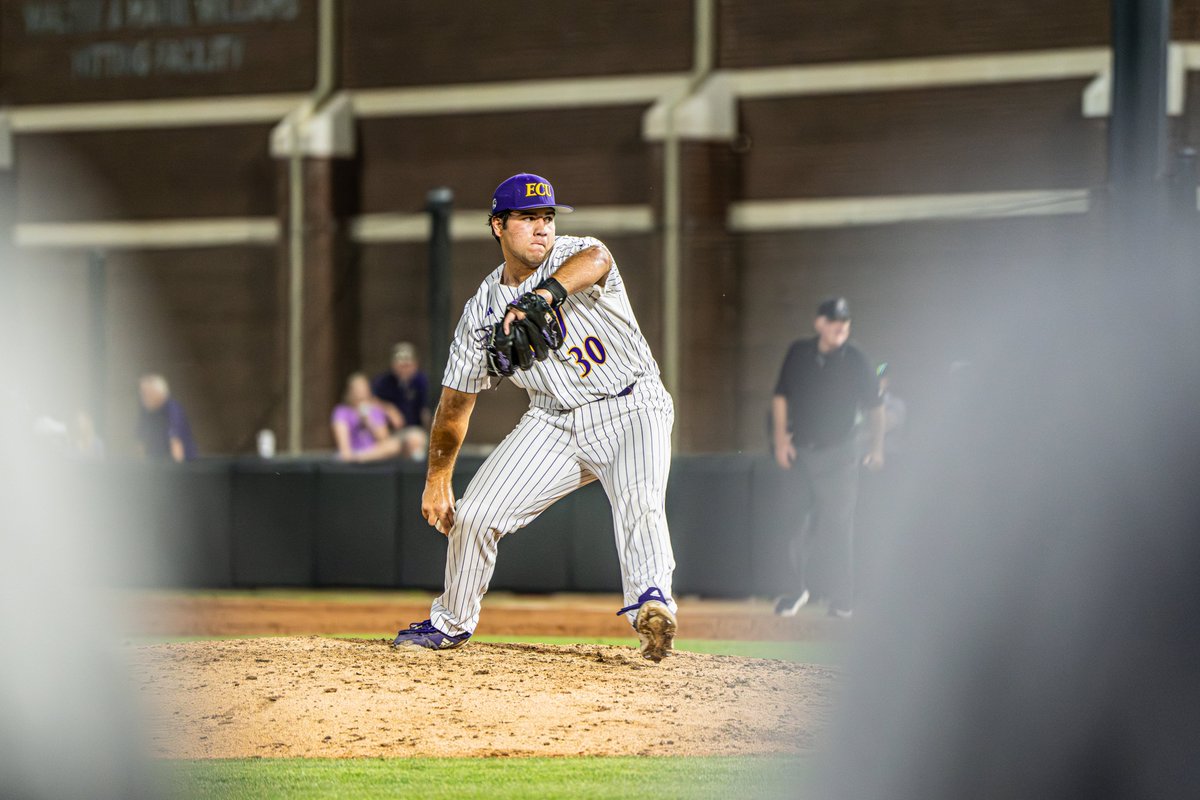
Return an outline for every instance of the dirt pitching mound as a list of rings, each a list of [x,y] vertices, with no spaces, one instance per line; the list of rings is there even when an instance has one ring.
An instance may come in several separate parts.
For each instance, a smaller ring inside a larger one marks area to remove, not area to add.
[[[834,672],[828,668],[779,661],[678,652],[656,665],[642,659],[635,649],[614,646],[471,643],[459,651],[394,650],[387,641],[339,640],[313,636],[164,644],[136,648],[135,676],[154,711],[153,738],[158,755],[173,758],[451,756],[699,755],[801,752],[812,747],[830,712]]]

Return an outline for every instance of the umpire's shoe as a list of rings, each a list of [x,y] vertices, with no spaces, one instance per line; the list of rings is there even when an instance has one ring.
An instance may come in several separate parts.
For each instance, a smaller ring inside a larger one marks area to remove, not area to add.
[[[431,620],[421,622],[411,624],[408,629],[401,629],[393,642],[393,647],[420,647],[437,650],[457,648],[465,644],[470,637],[470,632],[452,636],[444,633],[432,625]]]
[[[640,640],[640,651],[643,657],[657,663],[672,651],[677,625],[675,616],[671,611],[661,590],[656,587],[651,587],[638,597],[638,602],[622,609],[618,614],[622,614],[637,609],[634,625]]]

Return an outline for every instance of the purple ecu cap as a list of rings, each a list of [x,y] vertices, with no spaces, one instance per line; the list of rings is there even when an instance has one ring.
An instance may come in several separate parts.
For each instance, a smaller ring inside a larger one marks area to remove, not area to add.
[[[549,207],[565,212],[573,212],[573,207],[556,203],[553,187],[548,180],[535,174],[521,173],[506,179],[495,190],[491,205],[491,214],[495,215],[507,211],[517,211]]]
[[[842,297],[831,297],[821,302],[818,307],[817,314],[830,320],[836,321],[849,320],[851,317],[849,308],[846,299]]]

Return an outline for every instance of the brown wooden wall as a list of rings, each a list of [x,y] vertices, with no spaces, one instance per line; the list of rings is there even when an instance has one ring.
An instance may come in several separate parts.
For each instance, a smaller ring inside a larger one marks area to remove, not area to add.
[[[777,66],[790,64],[1036,50],[1069,47],[1104,46],[1108,40],[1108,0],[1009,0],[999,3],[988,0],[888,0],[884,2],[823,2],[819,0],[795,0],[785,3],[765,3],[754,0],[721,0],[719,7],[720,66],[728,68]]]
[[[307,90],[315,83],[316,25],[316,0],[280,0],[257,4],[227,4],[86,2],[3,0],[0,4],[0,98],[8,102],[30,104],[252,94]]]
[[[601,0],[543,5],[535,9],[473,3],[441,3],[434,10],[428,4],[411,0],[355,0],[344,4],[342,23],[346,46],[341,63],[346,86],[355,88],[484,82],[491,81],[685,71],[692,67],[692,0],[664,0],[657,2],[612,3]]]
[[[276,165],[269,153],[270,124],[207,126],[203,127],[54,133],[16,136],[15,144],[18,212],[21,222],[51,222],[257,216],[275,216],[277,209]]]
[[[1172,7],[1172,38],[1176,40],[1194,41],[1200,38],[1200,0],[1173,0]]]
[[[551,176],[563,203],[586,205],[649,203],[651,186],[660,180],[649,164],[649,150],[641,138],[641,122],[645,107],[604,107],[551,111],[475,114],[446,117],[422,116],[361,120],[362,206],[366,212],[411,212],[423,208],[427,190],[443,185],[453,189],[457,208],[486,209],[496,186],[508,176],[525,170]]]
[[[253,448],[254,433],[265,426],[282,431],[286,405],[285,365],[280,334],[286,315],[275,280],[275,258],[271,248],[243,247],[110,254],[108,258],[108,326],[110,359],[114,367],[110,377],[110,431],[117,442],[136,416],[136,376],[145,371],[160,371],[168,377],[174,393],[189,412],[197,440],[204,453],[244,452]]]
[[[1083,120],[1080,110],[1084,81],[1062,81],[754,100],[741,102],[741,125],[750,142],[743,163],[739,198],[756,199],[927,193],[1081,187],[1103,183],[1106,169],[1106,120]]]
[[[1200,141],[1200,114],[1193,113],[1200,101],[1200,74],[1193,73],[1187,78],[1186,105],[1190,112],[1177,119],[1173,120],[1171,128],[1172,141],[1171,143],[1173,150],[1177,151],[1189,146],[1195,149]]]
[[[810,330],[812,306],[826,293],[845,293],[855,309],[855,337],[872,357],[896,364],[896,386],[919,400],[953,359],[979,345],[980,326],[999,291],[1035,289],[1060,265],[1075,263],[1096,242],[1090,217],[904,224],[820,231],[731,234],[723,225],[729,203],[736,201],[1008,190],[1101,188],[1106,180],[1106,121],[1081,118],[1084,79],[930,89],[754,99],[740,102],[738,147],[710,143],[685,146],[684,342],[680,424],[685,450],[759,449],[767,395],[787,343]],[[530,170],[550,176],[564,201],[586,206],[661,204],[661,155],[641,137],[645,104],[586,108],[359,119],[356,158],[331,169],[309,164],[309,212],[325,227],[314,232],[310,250],[331,260],[309,288],[338,293],[311,323],[314,392],[315,446],[329,445],[320,404],[335,402],[348,369],[384,370],[394,341],[413,340],[427,363],[436,344],[428,341],[426,251],[420,243],[349,244],[345,227],[357,213],[419,213],[429,188],[450,186],[458,209],[484,209],[494,185],[513,172]],[[279,245],[108,253],[108,438],[117,453],[127,446],[136,407],[134,380],[144,371],[163,371],[191,412],[203,452],[248,452],[259,427],[285,431],[287,250]],[[685,72],[693,63],[691,0],[619,4],[598,0],[527,10],[448,2],[435,8],[405,0],[354,0],[339,4],[339,86],[360,89],[531,79]],[[102,30],[29,33],[21,1],[0,1],[0,100],[21,105],[304,92],[315,82],[316,0],[276,0],[274,19],[202,24],[150,19]],[[269,156],[270,123],[18,134],[11,194],[19,222],[79,222],[287,216],[283,166]],[[884,2],[718,0],[718,67],[740,69],[811,63],[1103,46],[1108,36],[1108,0],[888,0]],[[21,250],[18,287],[28,299],[20,328],[60,346],[62,363],[45,364],[43,375],[72,397],[87,394],[87,253],[76,250]],[[622,268],[640,321],[656,353],[662,355],[661,236],[654,233],[604,237]],[[169,54],[145,75],[81,75],[71,59],[83,46],[144,42]],[[452,294],[455,313],[500,256],[491,239],[456,242]],[[526,405],[510,386],[483,400],[468,441],[498,442]],[[169,57],[172,46],[238,36],[240,62],[185,74]],[[1172,123],[1173,145],[1200,145],[1200,74],[1188,74],[1187,116]],[[1200,0],[1177,0],[1172,27],[1176,40],[1200,41]],[[587,233],[563,217],[559,231]],[[44,22],[76,29],[87,20]]]
[[[130,452],[136,411],[136,379],[145,372],[162,372],[189,412],[202,453],[243,452],[253,447],[253,433],[262,427],[284,431],[286,309],[282,304],[278,253],[270,246],[178,250],[111,251],[106,254],[107,419],[98,421],[113,453]],[[268,153],[269,125],[233,125],[188,129],[177,128],[22,135],[15,138],[16,216],[19,222],[85,222],[237,217],[274,217],[278,210],[276,165]],[[86,396],[88,368],[88,253],[80,250],[19,251],[27,291],[51,285],[57,290],[32,296],[76,338],[72,347],[54,347],[65,361],[62,372],[82,382],[78,397]]]
[[[108,417],[98,421],[111,454],[131,455],[137,411],[137,377],[150,371],[163,373],[188,412],[202,454],[244,452],[253,448],[254,433],[262,427],[283,430],[286,402],[280,328],[285,315],[274,279],[276,258],[270,248],[243,247],[107,253],[105,304],[106,391],[102,399]],[[74,413],[92,407],[89,382],[88,273],[87,253],[76,251],[20,252],[17,288],[24,346],[51,355],[29,382],[35,406],[60,419],[72,419]]]
[[[719,66],[723,68],[752,68],[794,64],[908,58],[1106,46],[1110,37],[1110,0],[1007,0],[999,3],[988,0],[897,0],[829,3],[818,0],[792,0],[788,2],[760,2],[756,0],[718,0]],[[1174,0],[1172,11],[1172,39],[1190,41],[1200,38],[1200,1]]]

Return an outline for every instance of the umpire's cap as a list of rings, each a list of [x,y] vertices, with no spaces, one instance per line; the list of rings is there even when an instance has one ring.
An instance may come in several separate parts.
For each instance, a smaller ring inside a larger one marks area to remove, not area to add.
[[[822,301],[817,308],[817,315],[833,321],[838,321],[849,320],[851,316],[847,300],[843,297],[831,297]]]
[[[550,207],[558,211],[567,212],[573,211],[573,207],[556,203],[554,188],[546,178],[531,173],[520,173],[505,180],[495,190],[491,205],[491,214],[495,215],[508,211],[517,211]]]

